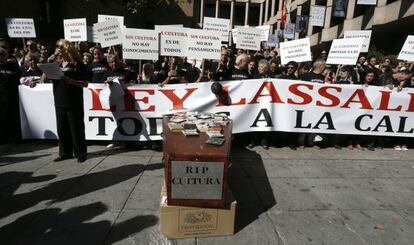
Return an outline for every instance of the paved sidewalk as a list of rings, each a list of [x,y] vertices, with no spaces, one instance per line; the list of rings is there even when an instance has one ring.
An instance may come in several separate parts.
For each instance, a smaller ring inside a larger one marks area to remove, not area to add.
[[[414,150],[399,152],[390,149],[378,150],[374,152],[343,149],[339,150],[329,148],[321,150],[309,149],[295,151],[285,148],[272,148],[267,151],[257,147],[252,151],[235,146],[232,153],[232,166],[229,171],[229,185],[239,203],[236,220],[236,232],[235,236],[177,240],[169,241],[159,233],[159,208],[161,183],[163,176],[162,153],[149,150],[106,150],[104,146],[94,145],[88,147],[89,159],[81,165],[73,159],[58,163],[52,163],[57,151],[56,144],[50,142],[34,141],[20,145],[0,145],[0,244],[20,244],[24,245],[39,244],[216,244],[224,245],[233,244],[381,244],[414,244]]]

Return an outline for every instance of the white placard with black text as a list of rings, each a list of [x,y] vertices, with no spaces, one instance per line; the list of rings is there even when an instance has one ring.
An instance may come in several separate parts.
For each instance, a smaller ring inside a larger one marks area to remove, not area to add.
[[[203,30],[211,31],[215,31],[219,33],[220,33],[220,40],[224,42],[228,42],[229,37],[230,25],[230,21],[229,19],[217,18],[208,17],[204,17]]]
[[[363,44],[365,40],[364,38],[352,38],[347,39],[337,39],[333,40],[327,60],[327,64],[334,64],[351,65],[355,65],[356,63]]]
[[[215,59],[220,59],[221,49],[221,43],[220,36],[221,36],[220,32],[214,31],[209,31],[197,29],[188,29],[187,53],[188,58]]]
[[[270,25],[265,25],[263,26],[259,26],[255,27],[260,30],[261,30],[260,40],[263,41],[268,41],[268,39],[270,31]]]
[[[237,39],[236,48],[239,49],[251,50],[255,50],[259,51],[261,47],[261,40],[260,38],[261,34],[261,30],[253,27],[238,27],[237,30]]]
[[[159,45],[158,40],[158,34],[155,30],[135,29],[129,28],[124,29],[123,53],[123,59],[146,60],[157,60],[159,51],[158,46]]]
[[[188,38],[187,28],[177,27],[164,27],[160,32],[160,55],[169,56],[187,56],[187,36]]]
[[[406,40],[399,54],[398,59],[401,60],[409,61],[414,62],[414,35],[409,35]]]
[[[98,14],[98,23],[100,22],[104,22],[110,20],[116,19],[123,28],[124,24],[124,16],[108,15]]]
[[[357,5],[377,5],[377,0],[357,0]]]
[[[122,28],[123,28],[120,24],[116,19],[113,19],[108,21],[96,23],[94,26],[96,29],[98,35],[98,39],[102,47],[107,47],[115,45],[122,44],[123,39]]]
[[[36,33],[34,24],[34,20],[31,18],[6,18],[6,23],[8,35],[11,38],[34,38],[36,37]]]
[[[344,33],[344,38],[364,38],[364,42],[362,47],[361,52],[368,52],[369,48],[372,31],[370,30],[345,30]]]
[[[93,26],[87,26],[87,41],[93,43],[99,43],[99,41],[97,33],[95,26],[95,25]]]
[[[65,19],[63,20],[64,28],[64,33],[65,39],[72,42],[87,41],[87,27],[86,18],[80,18],[76,19]]]
[[[312,26],[316,26],[323,27],[324,25],[325,11],[326,7],[325,6],[321,6],[315,5],[311,7],[311,11],[310,15],[311,19],[310,23]]]
[[[311,56],[310,43],[309,38],[302,38],[304,39],[292,40],[294,41],[281,42],[280,44],[280,48],[281,64],[285,65],[286,64],[290,61],[300,62],[311,61]]]

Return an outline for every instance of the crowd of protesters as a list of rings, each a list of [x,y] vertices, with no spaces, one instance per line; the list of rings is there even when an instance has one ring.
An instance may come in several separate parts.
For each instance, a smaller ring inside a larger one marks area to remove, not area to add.
[[[81,66],[76,68],[83,70],[83,78],[92,83],[104,83],[111,85],[116,78],[123,84],[157,84],[162,87],[172,84],[214,81],[218,82],[222,81],[267,78],[275,78],[333,84],[359,84],[363,86],[383,86],[399,91],[405,87],[414,87],[413,63],[405,62],[395,62],[391,57],[380,58],[361,54],[355,66],[347,65],[338,67],[326,65],[327,51],[323,50],[317,55],[313,55],[314,61],[298,63],[290,60],[286,65],[280,65],[280,57],[275,49],[264,47],[260,52],[239,50],[229,47],[222,47],[220,60],[203,60],[201,65],[197,65],[197,60],[188,61],[186,57],[162,57],[158,60],[141,62],[122,59],[122,47],[116,46],[104,49],[81,41],[75,45],[76,50]],[[34,86],[39,82],[48,82],[47,78],[43,77],[36,64],[56,61],[59,54],[59,46],[43,44],[30,40],[26,43],[25,48],[16,47],[11,51],[7,43],[0,40],[0,112],[2,116],[0,120],[0,143],[19,140],[18,84]],[[407,146],[411,144],[412,138],[396,137],[341,135],[321,135],[302,133],[262,132],[264,133],[246,134],[246,145],[250,148],[260,144],[263,148],[268,149],[269,145],[288,146],[294,149],[308,147],[324,147],[333,146],[338,149],[345,147],[350,149],[371,150],[390,145],[396,150],[407,150]],[[64,158],[69,156],[60,156]]]

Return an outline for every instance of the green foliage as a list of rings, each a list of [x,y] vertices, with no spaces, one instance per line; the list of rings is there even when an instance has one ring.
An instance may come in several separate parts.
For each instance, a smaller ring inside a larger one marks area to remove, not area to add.
[[[391,60],[395,65],[397,62],[397,55],[388,53],[383,50],[377,49],[375,45],[371,45],[371,46],[368,52],[367,57],[374,56],[376,56],[379,60],[381,63],[386,57],[391,59]]]

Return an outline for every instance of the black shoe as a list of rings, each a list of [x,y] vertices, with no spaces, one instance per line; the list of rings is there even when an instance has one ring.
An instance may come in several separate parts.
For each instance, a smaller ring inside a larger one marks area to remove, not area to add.
[[[85,155],[83,156],[81,156],[77,158],[77,162],[80,163],[85,162],[87,160],[87,156]]]
[[[297,150],[297,147],[294,145],[289,145],[289,148],[292,150]]]
[[[375,151],[375,147],[371,146],[370,146],[365,147],[370,151]]]
[[[71,158],[72,157],[64,156],[60,156],[58,157],[54,159],[53,158],[53,162],[58,162],[66,160]]]

